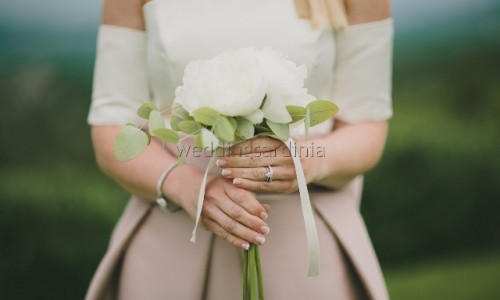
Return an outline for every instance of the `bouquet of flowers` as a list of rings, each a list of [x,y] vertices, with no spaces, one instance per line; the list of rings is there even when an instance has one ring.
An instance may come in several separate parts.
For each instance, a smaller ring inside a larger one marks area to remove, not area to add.
[[[122,128],[116,138],[114,146],[115,156],[118,160],[125,161],[132,159],[144,151],[151,141],[151,137],[156,137],[166,143],[177,143],[180,150],[181,135],[195,136],[195,146],[201,149],[213,149],[230,146],[245,140],[261,136],[270,136],[286,142],[290,140],[290,128],[304,124],[306,137],[310,127],[321,123],[335,115],[339,108],[330,101],[318,100],[311,96],[303,85],[307,72],[304,65],[298,66],[280,53],[271,49],[261,49],[250,47],[222,53],[212,59],[192,61],[186,66],[182,86],[177,87],[175,100],[170,108],[161,111],[154,103],[145,103],[138,108],[137,114],[146,120],[142,127],[138,127],[134,124],[128,124]],[[299,158],[292,156],[296,170],[309,247],[309,276],[316,276],[319,271],[319,245],[306,183]],[[243,291],[245,300],[249,290],[251,299],[255,299],[256,277],[259,294],[259,298],[263,300],[262,277],[258,247],[252,244],[249,250],[245,252]],[[216,155],[213,155],[206,170],[198,198],[198,208],[191,242],[195,241],[197,227],[201,213],[208,170],[214,166]],[[170,129],[166,125],[164,115],[170,110]],[[184,157],[179,154],[179,160],[183,161]],[[148,130],[142,130],[147,126]]]

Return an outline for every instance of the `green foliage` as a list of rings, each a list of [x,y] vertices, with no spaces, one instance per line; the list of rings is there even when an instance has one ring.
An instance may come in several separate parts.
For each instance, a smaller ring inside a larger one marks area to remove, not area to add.
[[[243,117],[236,117],[235,119],[237,123],[237,127],[235,132],[236,136],[237,136],[244,139],[248,139],[254,136],[254,126],[251,121]]]
[[[178,128],[185,133],[190,134],[194,134],[192,135],[199,133],[200,131],[203,127],[199,122],[195,121],[191,121],[187,120],[188,121],[180,121],[178,124]]]
[[[151,102],[147,102],[143,104],[138,108],[137,113],[138,116],[145,119],[149,119],[151,111],[156,110],[158,110],[157,106],[153,103]]]
[[[290,125],[286,124],[275,123],[269,120],[266,120],[266,123],[271,130],[280,140],[284,141],[288,140],[289,136],[289,126]]]
[[[336,105],[330,101],[324,100],[316,100],[309,103],[306,107],[306,113],[309,117],[308,126],[312,127],[317,125],[323,122],[332,117],[337,113],[339,109],[337,105]]]
[[[163,118],[160,114],[158,110],[152,110],[150,113],[148,124],[150,134],[153,135],[154,131],[158,129],[162,129],[166,128],[164,119]]]
[[[178,123],[185,120],[186,119],[181,118],[176,115],[171,115],[170,121],[170,125],[172,129],[176,131],[180,131],[181,130],[178,125]]]
[[[158,128],[153,131],[154,135],[161,139],[163,142],[167,143],[167,142],[171,143],[175,143],[179,142],[180,138],[177,132],[174,131],[169,129],[163,128]]]
[[[216,119],[214,124],[213,125],[213,129],[216,136],[223,140],[230,142],[234,141],[235,137],[235,129],[227,117],[226,117],[221,116]]]
[[[304,107],[293,105],[287,105],[286,107],[288,112],[292,118],[292,122],[290,123],[294,123],[300,121],[304,119],[306,113],[306,109]]]
[[[211,108],[207,107],[203,107],[196,109],[193,113],[194,120],[208,126],[214,126],[217,120],[217,119],[222,116],[215,110]]]
[[[145,150],[149,144],[151,139],[149,135],[143,131],[136,127],[132,125],[125,125],[119,132],[114,142],[114,154],[117,160],[123,161],[127,161],[133,159]]]

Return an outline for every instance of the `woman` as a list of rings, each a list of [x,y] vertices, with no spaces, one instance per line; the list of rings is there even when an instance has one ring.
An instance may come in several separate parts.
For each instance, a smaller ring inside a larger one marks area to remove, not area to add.
[[[362,182],[361,175],[376,164],[382,153],[387,131],[387,119],[392,115],[390,89],[392,30],[388,0],[361,1],[357,0],[296,0],[209,1],[205,0],[156,0],[146,3],[141,0],[105,0],[103,24],[100,28],[95,72],[93,100],[89,116],[96,159],[101,169],[134,195],[115,230],[108,251],[95,275],[86,299],[237,299],[241,297],[241,252],[251,243],[260,244],[267,299],[388,299],[379,266],[358,210]],[[161,105],[169,105],[173,99],[175,87],[181,84],[183,69],[189,60],[210,58],[221,52],[245,46],[265,46],[279,50],[296,62],[308,66],[306,86],[311,94],[319,98],[330,99],[339,105],[340,111],[335,120],[311,133],[314,137],[298,145],[322,150],[324,155],[306,155],[301,158],[315,212],[321,251],[320,276],[307,278],[307,248],[292,159],[282,143],[269,138],[247,141],[240,149],[250,149],[240,155],[220,158],[206,190],[202,221],[207,231],[200,231],[195,245],[189,242],[200,184],[206,159],[188,157],[188,164],[173,169],[160,188],[170,204],[182,207],[180,212],[165,215],[155,204],[157,180],[163,172],[177,160],[175,150],[164,148],[155,140],[140,157],[125,163],[116,161],[113,155],[113,141],[121,126],[129,122],[139,122],[134,112],[143,101],[152,100]],[[273,181],[266,182],[266,166],[273,166]],[[276,151],[277,155],[262,155],[263,148]]]

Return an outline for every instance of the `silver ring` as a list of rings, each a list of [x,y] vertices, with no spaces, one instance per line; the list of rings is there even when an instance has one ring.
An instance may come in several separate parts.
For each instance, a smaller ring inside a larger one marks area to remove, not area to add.
[[[273,178],[273,170],[271,166],[269,165],[264,168],[266,168],[266,172],[265,174],[266,178],[266,182],[272,182]]]

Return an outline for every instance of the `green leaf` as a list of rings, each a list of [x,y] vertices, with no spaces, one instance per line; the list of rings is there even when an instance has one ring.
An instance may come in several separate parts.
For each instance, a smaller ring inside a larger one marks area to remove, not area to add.
[[[205,125],[211,126],[215,126],[214,125],[216,121],[220,116],[220,114],[215,110],[211,108],[207,107],[203,107],[196,109],[193,113],[194,119],[199,122]]]
[[[179,129],[184,132],[188,134],[196,134],[200,132],[200,131],[203,127],[199,122],[193,121],[180,121],[178,124]]]
[[[172,109],[172,116],[175,116],[183,120],[186,120],[189,116],[189,115],[188,111],[185,110],[182,105],[178,104],[173,104]]]
[[[331,102],[326,100],[316,100],[311,102],[307,105],[308,113],[310,119],[309,126],[314,126],[319,124],[334,116],[339,110],[338,106]]]
[[[151,135],[155,135],[153,133],[156,129],[165,128],[165,122],[158,110],[153,110],[150,112],[149,121],[149,131]]]
[[[122,128],[119,132],[115,139],[114,144],[114,154],[116,159],[120,161],[127,161],[133,159],[145,150],[149,144],[151,139],[149,135],[135,126],[131,125],[127,125]]]
[[[161,139],[161,140],[165,142],[176,143],[178,142],[180,138],[178,134],[174,131],[170,129],[162,128],[158,128],[153,131],[154,135]]]
[[[254,135],[254,127],[251,121],[243,117],[236,117],[235,119],[237,123],[237,127],[235,132],[236,136],[246,139],[252,138]]]
[[[230,142],[234,141],[235,137],[234,132],[235,134],[235,130],[231,124],[227,117],[220,116],[222,117],[217,118],[213,126],[213,129],[216,136],[221,139]]]
[[[143,104],[138,108],[137,113],[138,116],[145,119],[149,119],[150,114],[152,110],[158,110],[157,106],[153,103],[151,102],[147,102]]]
[[[309,135],[310,121],[310,112],[309,107],[307,107],[304,121],[305,130],[305,134],[304,136],[307,141],[308,133]]]
[[[266,122],[269,127],[272,131],[280,140],[284,141],[288,140],[289,136],[289,124],[275,123],[269,120],[266,120]]]
[[[170,125],[172,129],[176,131],[180,131],[180,128],[178,127],[178,123],[185,120],[175,115],[171,115],[170,121]]]
[[[226,117],[230,122],[230,123],[234,130],[236,130],[238,125],[236,119],[233,117]]]
[[[286,108],[292,119],[291,123],[294,123],[304,119],[306,111],[307,110],[303,107],[294,105],[287,105]]]
[[[203,143],[202,134],[201,132],[197,134],[196,133],[194,144],[196,148],[199,148],[196,150],[200,150],[203,149]]]

